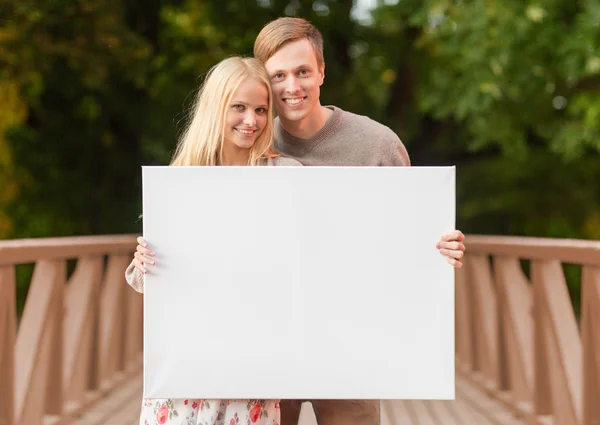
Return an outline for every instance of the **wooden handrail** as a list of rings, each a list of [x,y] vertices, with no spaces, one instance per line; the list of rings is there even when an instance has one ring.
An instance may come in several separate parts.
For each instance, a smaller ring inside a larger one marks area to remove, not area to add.
[[[0,425],[41,425],[51,418],[54,425],[67,424],[82,411],[95,403],[129,376],[140,371],[142,364],[142,298],[125,283],[124,272],[136,245],[136,235],[118,235],[0,241]],[[18,264],[35,263],[23,313],[17,329],[15,268]],[[77,259],[75,270],[67,281],[67,260]]]
[[[92,255],[117,254],[131,254],[131,246],[136,244],[136,235],[116,235],[114,236],[84,236],[14,240],[0,241],[0,266],[30,263],[36,262],[41,259],[69,259]]]
[[[472,235],[468,235],[465,242],[467,249],[464,269],[457,270],[456,348],[458,369],[512,409],[516,415],[525,417],[530,424],[547,424],[550,419],[554,425],[600,425],[600,409],[597,399],[600,388],[600,272],[600,241]],[[577,320],[567,287],[562,264],[574,264],[582,267],[582,318]],[[530,262],[531,280],[526,276],[521,266],[522,261]]]
[[[585,265],[593,265],[600,266],[600,241],[594,241],[567,239],[524,237],[496,236],[469,235],[467,241],[469,253],[479,253],[487,255],[517,257],[521,259],[557,260],[563,263]]]

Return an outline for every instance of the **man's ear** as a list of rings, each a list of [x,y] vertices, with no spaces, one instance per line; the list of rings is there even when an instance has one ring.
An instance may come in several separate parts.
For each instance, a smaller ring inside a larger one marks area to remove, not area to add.
[[[321,85],[324,83],[325,73],[325,65],[324,63],[320,66],[319,70],[320,78],[319,85]]]

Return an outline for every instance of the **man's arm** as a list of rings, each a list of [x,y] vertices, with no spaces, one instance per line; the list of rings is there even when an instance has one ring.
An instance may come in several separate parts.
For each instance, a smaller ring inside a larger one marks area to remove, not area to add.
[[[442,236],[436,245],[436,247],[442,255],[446,257],[447,262],[456,268],[461,268],[463,265],[463,259],[466,248],[464,243],[465,237],[463,233],[458,229],[448,234]],[[410,159],[407,150],[399,138],[394,133],[394,136],[387,145],[390,146],[389,163],[383,164],[389,166],[411,166]]]

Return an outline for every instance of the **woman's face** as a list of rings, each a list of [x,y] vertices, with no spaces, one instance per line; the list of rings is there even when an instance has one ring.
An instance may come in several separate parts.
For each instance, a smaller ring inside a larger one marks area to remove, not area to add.
[[[267,87],[261,82],[253,78],[247,78],[238,88],[234,94],[231,103],[227,105],[226,118],[226,125],[224,139],[226,144],[232,144],[242,149],[250,149],[254,144],[264,129],[267,123],[268,113],[269,92]]]

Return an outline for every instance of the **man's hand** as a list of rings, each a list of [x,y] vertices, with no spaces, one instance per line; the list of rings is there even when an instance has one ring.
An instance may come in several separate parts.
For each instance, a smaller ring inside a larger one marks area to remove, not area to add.
[[[465,238],[464,234],[458,229],[453,232],[442,236],[436,245],[436,247],[442,255],[446,257],[447,261],[456,268],[460,268],[464,265],[461,260],[464,256],[464,252],[466,248],[463,242]]]

